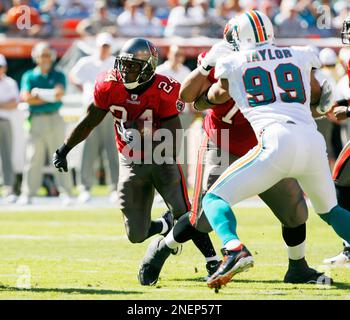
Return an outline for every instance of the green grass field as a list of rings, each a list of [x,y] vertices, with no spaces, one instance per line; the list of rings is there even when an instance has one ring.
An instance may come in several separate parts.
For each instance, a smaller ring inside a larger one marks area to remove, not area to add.
[[[278,222],[267,209],[257,208],[236,208],[239,225],[239,235],[255,256],[255,267],[248,272],[240,274],[217,294],[208,288],[202,278],[205,274],[205,262],[192,243],[186,243],[182,255],[169,257],[156,287],[142,287],[138,284],[136,276],[140,262],[150,240],[142,244],[130,244],[126,238],[121,213],[116,210],[107,210],[20,212],[0,212],[0,299],[186,299],[350,299],[350,268],[342,267],[328,269],[327,273],[333,277],[336,283],[331,287],[321,288],[314,285],[296,285],[284,284],[282,280],[287,267],[287,258]],[[329,228],[311,211],[308,226],[308,236],[307,255],[309,264],[320,269],[323,258],[337,253],[341,247],[341,243]],[[216,247],[221,248],[218,239],[213,235]],[[161,210],[154,210],[154,216],[161,216]],[[29,285],[31,289],[19,289]]]

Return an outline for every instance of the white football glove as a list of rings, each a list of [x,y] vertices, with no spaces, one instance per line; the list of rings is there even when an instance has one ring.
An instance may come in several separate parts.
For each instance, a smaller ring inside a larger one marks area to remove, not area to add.
[[[127,144],[129,144],[134,140],[133,131],[134,130],[125,128],[124,123],[124,121],[121,121],[120,125],[117,125],[117,130],[121,137],[122,141],[123,141]]]
[[[330,111],[333,105],[333,99],[332,88],[328,81],[326,80],[324,80],[321,86],[321,88],[322,90],[320,99],[319,104],[316,108],[316,111],[320,114],[325,114]]]
[[[218,59],[219,58],[227,55],[233,52],[233,51],[230,45],[227,41],[222,40],[215,44],[214,44],[207,54],[204,57],[201,61],[199,67],[198,65],[200,72],[204,75],[208,75],[211,69],[215,66]]]

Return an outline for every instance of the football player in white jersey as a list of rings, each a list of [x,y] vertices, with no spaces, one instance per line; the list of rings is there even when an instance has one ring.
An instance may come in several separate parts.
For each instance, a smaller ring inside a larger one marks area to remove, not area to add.
[[[313,115],[319,116],[328,112],[331,107],[331,92],[329,84],[325,81],[321,86],[315,78],[313,69],[318,68],[320,63],[316,55],[305,48],[278,48],[273,45],[274,35],[272,24],[268,17],[259,11],[254,10],[241,14],[238,18],[236,36],[241,50],[217,61],[215,76],[219,81],[206,92],[206,99],[213,104],[223,103],[231,98],[235,100],[240,110],[250,123],[257,136],[258,144],[244,156],[232,164],[218,179],[209,190],[203,200],[204,211],[213,229],[218,235],[223,243],[225,255],[221,267],[206,281],[209,287],[218,288],[230,281],[234,274],[250,266],[253,260],[251,254],[238,238],[236,230],[236,221],[231,206],[247,198],[262,192],[286,177],[296,178],[304,191],[309,197],[315,210],[325,222],[331,225],[338,235],[348,241],[350,240],[350,212],[338,206],[335,189],[328,163],[324,138],[317,130]]]

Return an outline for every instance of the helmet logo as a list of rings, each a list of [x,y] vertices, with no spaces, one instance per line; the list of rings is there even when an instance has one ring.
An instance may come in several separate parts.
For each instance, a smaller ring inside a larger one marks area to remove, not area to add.
[[[182,112],[185,108],[185,103],[183,101],[179,100],[177,100],[176,103],[176,107],[179,112]]]
[[[156,48],[152,45],[149,45],[152,56],[154,56],[156,59],[158,57],[158,53]]]

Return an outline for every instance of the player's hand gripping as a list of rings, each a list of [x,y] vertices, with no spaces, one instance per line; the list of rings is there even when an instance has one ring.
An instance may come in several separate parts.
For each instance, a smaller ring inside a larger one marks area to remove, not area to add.
[[[66,157],[71,148],[64,144],[61,148],[57,149],[53,156],[52,160],[53,164],[59,171],[60,172],[65,171],[63,172],[68,172],[68,165]]]
[[[232,53],[233,50],[227,42],[227,41],[222,40],[212,46],[208,53],[206,53],[203,58],[198,60],[198,66],[200,69],[202,73],[204,73],[209,74],[210,70],[216,65],[217,59],[226,55]]]

